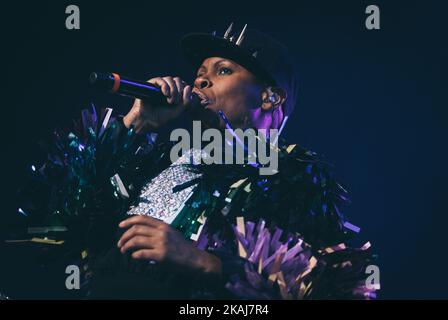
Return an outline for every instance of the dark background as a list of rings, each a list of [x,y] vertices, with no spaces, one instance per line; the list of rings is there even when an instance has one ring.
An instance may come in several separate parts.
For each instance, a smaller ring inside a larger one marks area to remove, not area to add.
[[[3,7],[4,20],[2,52],[7,55],[1,61],[6,74],[0,100],[2,105],[3,168],[2,193],[6,200],[11,200],[24,172],[40,155],[35,147],[38,140],[46,138],[52,129],[79,115],[79,111],[94,102],[98,106],[109,106],[120,112],[125,112],[131,103],[130,99],[93,93],[88,86],[88,76],[91,71],[113,71],[138,79],[145,79],[161,75],[178,75],[191,82],[193,73],[178,51],[178,41],[183,34],[195,31],[223,33],[232,20],[240,28],[246,23],[273,36],[290,48],[296,60],[300,74],[300,95],[298,104],[285,133],[290,140],[325,156],[335,167],[336,177],[351,192],[352,204],[345,212],[348,220],[362,228],[360,238],[370,241],[378,254],[381,273],[381,298],[448,298],[447,255],[446,167],[447,105],[445,98],[447,45],[446,7],[442,1],[299,1],[292,6],[276,2],[239,3],[218,2],[190,5],[167,2],[162,5],[147,1],[93,2],[39,1]],[[65,30],[65,7],[69,4],[78,4],[81,12],[81,30]],[[381,30],[366,30],[364,9],[370,4],[379,5],[381,12]],[[4,229],[19,219],[12,201],[6,201],[2,215]],[[27,266],[23,266],[7,277],[20,278]]]

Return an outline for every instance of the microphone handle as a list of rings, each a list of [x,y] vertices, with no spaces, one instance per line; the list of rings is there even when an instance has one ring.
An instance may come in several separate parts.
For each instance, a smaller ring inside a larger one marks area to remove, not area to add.
[[[136,98],[149,101],[155,105],[167,105],[166,97],[164,96],[159,87],[150,83],[131,79],[119,75],[115,73],[106,73],[92,72],[90,76],[90,83],[98,89],[107,91],[125,96]],[[190,97],[191,104],[194,106],[200,105],[200,99],[196,94],[192,93]]]

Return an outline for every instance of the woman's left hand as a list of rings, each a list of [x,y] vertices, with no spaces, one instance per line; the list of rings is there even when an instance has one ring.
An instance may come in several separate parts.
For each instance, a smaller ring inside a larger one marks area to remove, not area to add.
[[[125,228],[129,228],[122,236],[117,244],[122,254],[132,250],[131,256],[135,259],[152,260],[162,263],[169,263],[181,267],[182,270],[190,270],[208,274],[221,274],[221,262],[219,258],[195,247],[192,242],[186,240],[180,232],[167,224],[157,219],[147,216],[136,215],[121,222],[118,227]]]

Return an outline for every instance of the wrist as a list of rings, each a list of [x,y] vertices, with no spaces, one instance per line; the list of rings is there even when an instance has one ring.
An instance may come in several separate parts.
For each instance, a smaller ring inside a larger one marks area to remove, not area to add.
[[[133,126],[135,131],[138,133],[142,133],[143,134],[149,132],[155,132],[158,126],[154,123],[151,123],[148,119],[143,116],[142,116],[140,111],[133,108],[123,118],[123,123],[125,127],[129,129]]]
[[[135,125],[136,120],[138,115],[137,114],[132,108],[123,118],[123,122],[125,126],[125,127],[129,129],[132,126],[130,125]]]

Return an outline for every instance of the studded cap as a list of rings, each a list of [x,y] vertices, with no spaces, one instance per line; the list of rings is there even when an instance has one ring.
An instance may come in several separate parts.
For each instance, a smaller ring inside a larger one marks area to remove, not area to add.
[[[285,104],[285,109],[286,115],[289,115],[295,107],[297,96],[297,76],[295,70],[293,61],[286,47],[268,35],[256,30],[250,29],[245,25],[240,33],[232,34],[233,26],[233,22],[222,36],[218,36],[215,31],[211,34],[203,33],[194,33],[188,34],[181,39],[181,48],[184,54],[194,67],[198,68],[206,58],[213,57],[220,57],[232,60],[245,68],[253,74],[260,80],[271,86],[277,86],[283,88],[287,93],[287,98]]]

